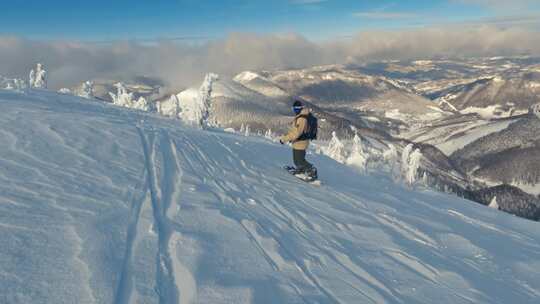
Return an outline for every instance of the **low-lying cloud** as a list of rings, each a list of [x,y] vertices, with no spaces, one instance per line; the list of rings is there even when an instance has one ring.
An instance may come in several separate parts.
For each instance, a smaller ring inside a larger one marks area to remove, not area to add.
[[[297,35],[274,35],[232,34],[225,39],[196,44],[182,44],[164,41],[154,43],[120,42],[102,45],[89,43],[36,41],[13,37],[0,37],[0,76],[26,78],[27,73],[36,62],[44,62],[49,72],[49,85],[56,88],[72,86],[89,79],[129,80],[139,76],[143,76],[161,79],[172,88],[178,89],[199,83],[208,71],[227,76],[247,70],[302,68],[317,65],[341,63],[361,63],[367,61],[387,59],[417,59],[439,57],[487,56],[525,54],[540,55],[540,35],[535,31],[517,28],[500,29],[494,26],[476,26],[472,28],[461,28],[419,29],[404,31],[381,31],[363,32],[350,38],[327,42],[313,42]]]

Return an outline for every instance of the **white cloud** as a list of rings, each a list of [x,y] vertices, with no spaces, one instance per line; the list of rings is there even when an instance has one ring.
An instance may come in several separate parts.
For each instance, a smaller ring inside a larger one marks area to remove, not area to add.
[[[104,79],[127,80],[139,76],[159,78],[176,89],[200,83],[207,72],[215,72],[222,75],[231,75],[248,70],[296,68],[318,65],[385,59],[413,59],[440,56],[484,56],[509,55],[526,53],[540,56],[540,36],[537,32],[517,27],[502,28],[492,25],[476,25],[468,27],[419,29],[403,31],[373,31],[363,32],[348,39],[323,43],[315,43],[296,35],[271,35],[233,34],[225,39],[194,45],[180,43],[162,42],[153,45],[125,42],[101,45],[66,42],[53,42],[35,41],[12,37],[0,37],[0,75],[26,78],[27,73],[36,62],[44,62],[49,72],[49,85],[53,88],[67,87],[91,79]]]

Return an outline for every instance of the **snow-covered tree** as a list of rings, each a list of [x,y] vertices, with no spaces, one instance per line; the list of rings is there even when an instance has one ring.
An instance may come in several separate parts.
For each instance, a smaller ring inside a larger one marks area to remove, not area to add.
[[[531,107],[531,113],[532,113],[538,117],[539,119],[540,117],[540,103],[536,104]]]
[[[246,136],[250,136],[250,126],[248,125],[247,124],[244,131],[244,135]]]
[[[421,163],[421,159],[423,155],[419,149],[416,149],[411,153],[409,157],[408,166],[406,174],[406,180],[407,184],[412,185],[416,182],[417,178],[417,173]]]
[[[367,167],[367,162],[368,158],[367,156],[360,137],[356,132],[355,135],[353,139],[353,144],[351,153],[347,159],[346,164],[356,167],[363,171],[365,171]]]
[[[268,129],[265,133],[264,137],[268,139],[273,139],[274,137],[274,136],[271,129]]]
[[[408,144],[403,150],[401,156],[401,175],[402,177],[406,177],[407,175],[409,164],[409,159],[410,155],[413,150],[414,146],[413,144]]]
[[[114,104],[119,106],[141,110],[146,111],[150,111],[151,107],[150,103],[146,101],[145,97],[140,97],[136,101],[134,98],[133,93],[128,93],[123,83],[118,83],[114,85],[117,89],[117,94],[110,92],[108,93],[111,97]]]
[[[21,79],[9,79],[5,78],[0,82],[2,83],[1,86],[8,90],[12,90],[21,91],[27,88],[28,87],[25,81]]]
[[[383,152],[383,158],[384,162],[389,163],[387,164],[392,164],[398,161],[398,154],[397,150],[393,144],[389,144],[388,147],[388,149]]]
[[[427,186],[431,185],[429,183],[429,178],[427,172],[424,171],[423,175],[422,176],[422,184],[426,186]]]
[[[91,81],[85,81],[87,82],[83,82],[79,90],[78,95],[78,96],[89,99],[94,97],[94,83]]]
[[[211,104],[211,98],[213,83],[219,78],[217,74],[209,73],[206,76],[202,84],[195,95],[180,101],[181,111],[181,118],[186,122],[202,128],[213,125],[209,120]]]
[[[332,133],[332,138],[329,143],[327,148],[324,151],[326,155],[341,163],[344,163],[346,159],[345,149],[344,145],[339,139],[337,136],[335,131],[333,132]]]
[[[157,112],[162,115],[171,117],[180,118],[181,109],[180,105],[180,101],[177,95],[172,94],[168,100],[160,102],[157,103]]]
[[[32,88],[41,88],[46,89],[47,87],[47,83],[46,79],[47,73],[42,64],[41,63],[37,63],[36,68],[31,70],[29,76],[29,86]]]
[[[389,144],[388,149],[383,152],[382,157],[383,161],[388,167],[389,168],[392,175],[395,179],[398,179],[400,174],[400,170],[398,153],[396,148],[393,144]]]
[[[489,205],[490,208],[497,209],[498,211],[499,207],[497,200],[497,196],[494,196]]]

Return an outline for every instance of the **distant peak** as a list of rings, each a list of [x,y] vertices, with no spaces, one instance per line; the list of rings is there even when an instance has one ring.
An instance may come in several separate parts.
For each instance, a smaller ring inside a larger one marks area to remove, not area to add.
[[[242,83],[243,82],[248,82],[253,80],[257,78],[261,78],[262,77],[258,74],[250,71],[245,71],[241,73],[234,77],[234,81]]]

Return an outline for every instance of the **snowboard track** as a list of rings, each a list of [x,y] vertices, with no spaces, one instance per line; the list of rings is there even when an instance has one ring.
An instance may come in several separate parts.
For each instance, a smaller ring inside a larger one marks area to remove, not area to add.
[[[150,197],[153,217],[153,229],[157,235],[157,246],[156,267],[157,271],[154,289],[159,298],[159,303],[178,303],[181,294],[182,280],[175,277],[175,273],[181,272],[190,277],[189,273],[173,255],[175,251],[176,242],[180,236],[172,234],[179,234],[174,228],[176,223],[168,217],[175,215],[169,211],[177,212],[179,208],[177,203],[180,192],[181,176],[180,168],[176,154],[177,148],[175,143],[170,138],[168,133],[163,130],[145,130],[141,127],[137,127],[141,142],[143,152],[147,191]],[[183,298],[188,299],[191,291],[184,290]]]
[[[216,188],[213,192],[218,200],[224,202],[229,202],[237,207],[244,215],[244,219],[255,224],[256,230],[260,230],[263,235],[269,236],[277,245],[282,252],[281,258],[291,263],[302,275],[308,284],[314,287],[323,298],[325,303],[334,303],[339,304],[343,303],[336,295],[321,282],[302,257],[294,253],[281,238],[279,231],[266,227],[259,222],[260,217],[243,199],[233,196],[238,192],[225,182],[204,178],[204,176],[214,176],[214,161],[204,154],[202,149],[195,143],[186,138],[183,142],[185,146],[200,162],[211,165],[200,168],[204,170],[203,174],[199,173],[202,180]],[[274,217],[284,224],[286,228],[293,232],[307,244],[324,253],[326,257],[352,276],[370,288],[374,295],[369,295],[356,288],[352,288],[375,303],[380,299],[397,303],[402,303],[391,290],[386,289],[382,283],[360,265],[351,261],[356,270],[350,269],[350,265],[346,265],[327,247],[337,245],[330,240],[324,239],[322,245],[311,239],[301,226],[310,227],[307,220],[285,204],[280,204],[274,199],[263,199],[258,205],[270,218]],[[264,245],[259,242],[257,237],[240,219],[239,224],[245,231],[248,238],[256,249],[273,270],[277,272],[282,271],[280,264],[273,259],[272,252],[268,252]],[[248,175],[256,178],[261,177],[260,173],[248,168],[243,160],[216,136],[216,143],[232,155]],[[298,198],[299,203],[306,209],[317,209],[310,205],[309,199]],[[271,193],[270,197],[281,195],[270,186],[267,190]],[[307,303],[311,302],[305,296],[297,292],[298,297]],[[322,219],[329,224],[334,225],[336,221],[326,217]],[[288,283],[296,292],[298,289],[293,282]],[[350,257],[344,253],[339,253],[344,256],[350,261]],[[266,181],[262,179],[264,185],[269,186]],[[345,282],[353,287],[355,283]],[[245,192],[241,195],[249,197]],[[245,174],[240,177],[246,179]],[[192,170],[197,171],[193,166]],[[261,188],[256,191],[263,191]]]

